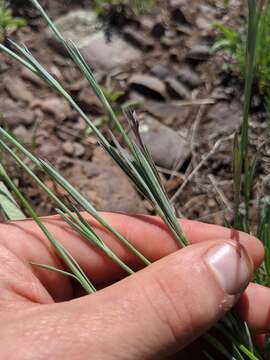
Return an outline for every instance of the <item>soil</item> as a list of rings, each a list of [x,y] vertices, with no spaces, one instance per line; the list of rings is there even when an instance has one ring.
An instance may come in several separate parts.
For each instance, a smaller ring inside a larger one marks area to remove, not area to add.
[[[224,215],[229,221],[232,216],[233,188],[231,164],[233,135],[239,128],[242,115],[243,84],[236,75],[225,70],[226,60],[224,56],[211,53],[211,48],[216,38],[212,25],[215,21],[240,26],[243,13],[241,1],[233,1],[233,6],[226,10],[221,6],[222,2],[194,0],[188,1],[172,0],[159,2],[155,8],[137,17],[135,21],[120,22],[116,31],[139,52],[140,57],[138,61],[113,70],[96,70],[95,74],[103,86],[123,93],[113,105],[118,109],[128,100],[143,101],[138,110],[138,117],[143,122],[150,117],[168,127],[183,140],[188,141],[189,151],[184,151],[178,164],[170,166],[164,150],[155,155],[165,187],[173,198],[179,214],[185,217],[220,224],[224,222]],[[48,87],[16,63],[0,54],[0,122],[6,126],[37,155],[50,161],[85,195],[90,199],[99,210],[152,213],[152,209],[131,186],[119,170],[103,155],[93,135],[86,136],[84,123],[76,113]],[[59,53],[48,43],[45,33],[45,24],[35,13],[26,11],[28,25],[11,34],[16,41],[27,45],[32,52],[69,91],[91,117],[101,119],[104,114],[100,105],[79,72],[65,55]],[[48,200],[8,158],[4,157],[2,161],[35,207],[40,215],[54,214],[53,207]],[[253,98],[252,138],[254,148],[264,141],[266,123],[264,109],[258,97]],[[67,1],[43,0],[50,17],[54,19],[75,9],[92,7],[87,1]],[[267,161],[260,168],[260,180],[266,175]],[[106,132],[109,124],[102,118],[101,130]],[[169,140],[159,134],[161,143]],[[43,179],[48,185],[53,186],[47,178]],[[20,9],[15,9],[19,14],[24,12]],[[261,187],[259,182],[254,191]]]

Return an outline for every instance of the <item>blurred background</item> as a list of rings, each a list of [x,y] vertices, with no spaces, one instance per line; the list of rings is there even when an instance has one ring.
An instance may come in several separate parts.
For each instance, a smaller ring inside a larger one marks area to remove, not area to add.
[[[232,144],[234,131],[238,131],[242,120],[243,98],[243,65],[245,49],[244,31],[246,23],[246,10],[243,1],[172,0],[168,1],[126,1],[40,0],[44,7],[66,38],[73,40],[80,48],[112,106],[124,123],[122,109],[129,105],[136,109],[142,135],[153,156],[162,178],[163,183],[177,209],[180,216],[222,224],[225,216],[229,221],[233,216]],[[136,213],[153,213],[151,206],[137,193],[118,167],[101,151],[94,135],[86,129],[84,122],[68,104],[32,73],[0,53],[0,122],[37,155],[52,162],[70,182],[74,185],[100,210]],[[26,0],[0,1],[0,41],[10,46],[9,39],[25,44],[38,59],[64,86],[104,133],[113,125],[90,88],[39,15]],[[262,35],[259,41],[260,50],[251,113],[251,146],[261,149],[263,156],[254,190],[255,195],[262,191],[267,194],[270,188],[267,141],[269,97],[267,93],[269,62],[265,39]],[[2,158],[2,162],[41,215],[53,213],[52,205],[41,191],[9,160]],[[61,196],[65,196],[49,180],[44,179]],[[269,38],[270,30],[266,24],[263,34]]]

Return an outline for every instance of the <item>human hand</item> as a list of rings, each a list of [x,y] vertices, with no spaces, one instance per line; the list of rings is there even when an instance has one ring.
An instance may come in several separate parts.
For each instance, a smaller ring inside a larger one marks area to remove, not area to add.
[[[263,258],[263,248],[259,241],[248,235],[240,233],[238,242],[232,240],[231,230],[220,227],[184,220],[180,223],[191,245],[180,251],[163,224],[158,218],[143,216],[131,216],[112,214],[102,214],[110,223],[152,261],[157,262],[135,274],[124,278],[125,274],[98,250],[89,246],[57,217],[45,218],[44,224],[75,258],[89,277],[100,290],[93,295],[83,296],[81,290],[69,279],[54,273],[33,267],[29,264],[31,260],[64,269],[63,265],[54,253],[49,244],[31,220],[0,224],[0,359],[22,360],[65,359],[100,359],[104,360],[123,359],[131,360],[164,358],[184,348],[219,320],[236,302],[250,280],[253,269],[259,265]],[[251,283],[240,302],[240,311],[256,335],[269,331],[270,290]],[[134,269],[140,270],[139,262],[93,220],[89,220],[103,240],[127,263]]]

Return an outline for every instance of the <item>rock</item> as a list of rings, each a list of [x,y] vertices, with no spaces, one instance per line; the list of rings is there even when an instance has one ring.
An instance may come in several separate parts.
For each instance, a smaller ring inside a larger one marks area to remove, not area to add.
[[[208,31],[213,29],[213,21],[214,20],[210,21],[209,20],[202,17],[198,17],[196,20],[196,26],[201,30]]]
[[[33,72],[26,68],[23,68],[21,72],[21,75],[23,79],[29,81],[36,86],[40,87],[44,86],[44,82],[36,75]]]
[[[142,200],[120,168],[116,165],[114,163],[102,149],[96,148],[91,162],[87,162],[83,161],[84,164],[80,165],[81,160],[78,164],[77,169],[71,168],[69,172],[66,175],[71,181],[93,204],[99,211],[105,211],[120,212],[134,214],[143,214],[147,213]],[[85,173],[86,168],[88,175]]]
[[[129,42],[136,47],[137,47],[143,51],[147,51],[145,52],[152,50],[154,46],[154,42],[150,39],[145,36],[147,35],[131,28],[125,28],[124,32],[123,33],[125,39]]]
[[[208,59],[210,55],[210,48],[208,45],[202,44],[194,44],[190,49],[190,50],[187,55],[187,59],[192,60],[200,61],[204,61]]]
[[[56,97],[55,98],[49,97],[49,98],[41,100],[42,99],[38,99],[32,102],[31,107],[34,108],[39,108],[45,113],[52,115],[57,119],[61,121],[67,118],[71,111],[69,104],[64,100],[60,98]]]
[[[155,64],[150,70],[153,75],[161,80],[165,80],[165,79],[168,75],[169,77],[170,71],[165,65],[161,64]]]
[[[117,36],[112,36],[109,42],[103,31],[97,31],[99,24],[97,20],[96,14],[89,9],[86,10],[73,11],[57,19],[55,22],[65,38],[73,41],[82,53],[89,65],[94,68],[106,71],[129,64],[133,61],[138,61],[141,56],[140,52],[125,42],[124,40]],[[63,54],[66,54],[66,50],[62,45],[55,37],[49,29],[47,31],[47,38],[50,44]]]
[[[72,11],[62,16],[55,20],[55,24],[62,34],[64,38],[73,41],[80,49],[85,43],[85,39],[89,37],[89,35],[95,33],[98,25],[96,13],[88,9],[86,10],[80,10]],[[56,47],[56,49],[63,53],[64,49],[63,48],[49,27],[46,32],[47,38],[50,44]]]
[[[21,101],[27,103],[31,102],[33,98],[33,94],[28,90],[24,82],[18,77],[14,77],[6,76],[4,79],[4,86],[7,92],[12,99],[16,101]]]
[[[162,121],[167,123],[169,122],[173,123],[173,122],[177,121],[177,124],[184,124],[188,118],[189,116],[190,111],[190,107],[188,106],[182,106],[166,103],[152,102],[148,102],[144,104],[144,109],[155,117],[162,120]]]
[[[177,74],[177,79],[181,81],[182,83],[186,85],[192,89],[197,87],[202,84],[199,76],[194,70],[189,67],[185,67],[181,69],[180,69]]]
[[[84,111],[97,114],[101,114],[102,112],[102,110],[100,102],[94,93],[92,89],[88,86],[86,87],[84,87],[80,92],[77,99],[78,103]]]
[[[66,141],[62,146],[64,153],[69,156],[76,157],[82,157],[85,153],[85,149],[83,145],[77,142],[74,142]]]
[[[69,156],[73,155],[74,147],[73,143],[69,141],[65,141],[67,142],[63,143],[62,147],[65,154]]]
[[[133,47],[128,44],[123,40],[119,37],[113,36],[110,42],[108,42],[103,32],[100,32],[93,35],[86,40],[84,45],[81,49],[83,56],[84,54],[85,59],[93,68],[108,71],[119,67],[123,67],[133,62],[137,62],[140,60],[141,56],[140,52]]]
[[[171,170],[180,168],[190,155],[190,149],[188,141],[182,137],[179,136],[175,131],[168,127],[162,124],[158,121],[152,117],[149,116],[140,122],[140,129],[141,135],[152,156],[154,161],[157,165]]]
[[[13,128],[19,125],[24,125],[28,126],[32,124],[35,116],[33,112],[28,109],[22,108],[19,104],[14,102],[10,99],[1,99],[0,97],[0,117],[1,123],[5,124],[12,128]]]
[[[170,76],[166,78],[166,83],[168,87],[168,91],[170,92],[172,96],[178,97],[181,99],[190,99],[191,97],[191,95],[189,89],[183,84],[178,81],[178,80],[171,76]]]
[[[82,157],[85,153],[85,148],[81,143],[75,142],[74,145],[73,156],[76,157]]]
[[[211,133],[211,134],[215,133],[219,134],[220,133],[230,133],[236,130],[240,127],[242,119],[242,107],[240,103],[236,101],[230,102],[221,101],[214,105],[212,107],[208,113],[207,116],[204,127],[206,133]]]
[[[13,131],[14,136],[20,141],[21,141],[26,144],[31,144],[33,138],[33,134],[30,130],[29,132],[24,125],[18,125]]]
[[[58,150],[56,145],[55,144],[49,143],[43,141],[43,142],[39,148],[39,152],[43,158],[44,157],[47,158],[51,156],[55,156],[57,150]]]
[[[165,100],[166,98],[166,87],[164,83],[160,80],[155,77],[149,75],[139,74],[134,74],[136,75],[132,75],[129,81],[130,88],[137,91],[147,97],[149,97],[158,100]]]

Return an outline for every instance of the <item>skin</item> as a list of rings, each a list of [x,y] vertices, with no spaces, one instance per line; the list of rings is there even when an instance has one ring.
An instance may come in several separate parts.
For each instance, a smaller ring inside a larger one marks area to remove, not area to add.
[[[189,359],[189,349],[195,350],[195,346],[187,347],[204,332],[211,327],[238,301],[237,308],[243,319],[248,322],[255,336],[259,337],[270,330],[270,290],[254,284],[245,284],[241,292],[247,287],[243,294],[226,294],[205,262],[205,256],[213,247],[227,243],[237,246],[250,263],[250,276],[253,269],[260,265],[264,255],[262,246],[258,240],[246,234],[233,232],[222,227],[185,220],[181,221],[182,228],[190,244],[187,248],[180,250],[162,223],[158,218],[146,216],[133,216],[105,213],[101,215],[143,253],[150,260],[155,263],[144,269],[141,263],[91,218],[87,219],[106,243],[132,268],[139,271],[131,276],[127,276],[98,250],[90,246],[70,229],[57,217],[44,218],[44,223],[50,231],[74,257],[95,285],[100,291],[94,294],[85,296],[80,288],[68,278],[30,265],[30,261],[47,264],[61,269],[65,268],[35,224],[30,220],[0,224],[0,359],[22,360],[69,359],[76,360],[93,359],[110,360],[165,359],[182,350],[181,359]]]

